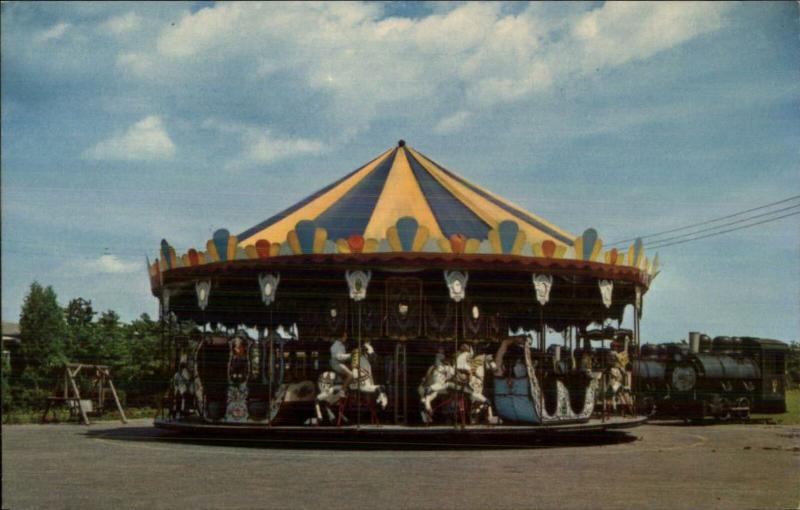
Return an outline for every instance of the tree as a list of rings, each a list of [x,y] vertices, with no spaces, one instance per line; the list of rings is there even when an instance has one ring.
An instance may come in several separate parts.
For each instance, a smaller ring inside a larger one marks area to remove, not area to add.
[[[800,342],[796,341],[791,341],[789,344],[789,351],[787,357],[787,366],[786,368],[790,383],[796,386],[800,384]]]
[[[163,393],[165,376],[162,371],[160,355],[161,329],[160,323],[153,321],[148,314],[142,314],[139,318],[124,326],[125,348],[124,358],[115,376],[126,393],[128,403],[134,405],[156,405],[159,396]]]
[[[69,361],[109,365],[121,398],[134,405],[155,405],[163,393],[165,377],[161,361],[161,325],[146,314],[128,324],[122,323],[118,314],[111,309],[99,314],[92,308],[92,301],[79,297],[71,300],[65,309],[60,308],[53,288],[34,282],[24,301],[20,318],[21,344],[19,353],[23,367],[19,373],[10,374],[7,369],[2,370],[3,412],[13,409],[11,403],[16,407],[39,407],[62,380],[64,364]],[[82,395],[89,395],[91,380],[80,377],[78,381]]]
[[[120,322],[119,315],[112,310],[101,313],[95,328],[95,342],[94,363],[111,365],[112,370],[116,370],[125,363],[126,345],[124,329]]]
[[[18,385],[22,387],[19,402],[30,403],[39,402],[44,395],[52,391],[56,371],[62,367],[67,358],[65,350],[66,324],[64,318],[64,312],[57,302],[57,297],[51,286],[45,288],[35,281],[31,286],[28,294],[24,300],[20,317],[20,352],[25,366]]]
[[[9,358],[3,355],[2,362],[1,389],[0,390],[2,397],[2,406],[4,410],[12,407],[13,400],[10,389],[10,379],[11,367]]]
[[[95,314],[91,305],[91,301],[79,297],[71,300],[68,304],[66,310],[66,319],[68,326],[72,327],[85,326],[89,325],[92,321]]]
[[[71,361],[90,363],[97,349],[94,329],[93,319],[96,314],[92,308],[91,301],[80,297],[70,300],[65,311],[68,332],[65,352]]]

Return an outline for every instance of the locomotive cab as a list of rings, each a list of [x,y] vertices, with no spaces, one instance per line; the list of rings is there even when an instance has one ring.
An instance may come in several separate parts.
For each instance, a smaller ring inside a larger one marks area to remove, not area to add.
[[[745,337],[742,341],[742,348],[758,365],[761,373],[757,389],[758,397],[755,401],[753,410],[757,412],[782,413],[786,411],[785,394],[785,383],[786,359],[788,352],[788,345],[776,340]]]

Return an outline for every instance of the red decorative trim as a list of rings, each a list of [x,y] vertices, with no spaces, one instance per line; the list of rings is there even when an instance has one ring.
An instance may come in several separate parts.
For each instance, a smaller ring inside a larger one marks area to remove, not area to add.
[[[257,272],[268,270],[294,269],[304,266],[342,271],[346,269],[363,269],[366,265],[378,270],[408,267],[413,268],[446,269],[457,267],[462,270],[483,270],[550,273],[556,275],[573,274],[635,283],[649,288],[650,278],[646,272],[634,267],[614,265],[590,261],[520,256],[516,255],[401,252],[387,253],[313,254],[278,256],[260,260],[253,259],[219,262],[193,267],[172,268],[163,272],[164,283],[180,282],[203,276],[228,273]]]

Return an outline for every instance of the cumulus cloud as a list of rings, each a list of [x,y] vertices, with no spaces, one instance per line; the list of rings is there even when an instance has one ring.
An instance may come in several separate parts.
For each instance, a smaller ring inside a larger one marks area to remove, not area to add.
[[[634,60],[648,58],[656,53],[683,43],[699,35],[716,30],[722,25],[724,12],[728,9],[729,5],[703,2],[608,2],[601,8],[590,12],[579,19],[574,26],[572,32],[576,45],[575,51],[583,68],[588,69],[604,66],[618,66]]]
[[[209,116],[222,116],[263,128],[241,129],[236,141],[243,146],[240,160],[268,163],[302,154],[313,154],[364,133],[377,122],[413,121],[443,135],[477,125],[504,104],[532,104],[559,89],[577,84],[599,69],[632,64],[720,28],[730,4],[696,3],[639,3],[573,4],[560,10],[557,16],[534,4],[466,3],[445,5],[413,17],[387,15],[384,3],[216,3],[193,11],[176,5],[167,13],[127,5],[96,16],[93,22],[69,18],[37,35],[42,40],[64,39],[61,56],[44,66],[50,75],[66,71],[80,62],[64,55],[89,55],[98,34],[111,34],[102,50],[105,62],[90,61],[104,74],[103,100],[114,101],[115,90],[131,91],[147,101],[137,112],[160,111],[170,115],[172,130]],[[154,126],[114,137],[85,152],[86,157],[101,159],[160,159],[174,155],[174,145],[156,117]],[[128,143],[148,146],[140,151],[126,150]],[[81,68],[67,82],[89,75]],[[85,46],[77,46],[77,34],[85,34]]]
[[[145,271],[142,263],[131,262],[120,259],[116,256],[107,254],[96,259],[85,261],[79,264],[80,268],[89,273],[112,274],[126,274]]]
[[[211,129],[221,133],[236,136],[241,146],[241,152],[237,157],[228,163],[227,168],[234,169],[249,166],[256,163],[269,164],[279,160],[310,154],[317,154],[326,150],[326,145],[322,141],[299,137],[293,138],[275,134],[269,128],[243,123],[225,121],[213,118],[204,120],[202,126],[207,129]]]
[[[468,122],[473,115],[471,112],[462,110],[457,112],[442,119],[438,122],[434,128],[434,131],[440,134],[449,134],[457,132],[461,130],[467,126]]]
[[[324,148],[324,144],[319,141],[301,138],[294,139],[274,137],[268,130],[261,132],[246,132],[247,145],[246,154],[249,159],[256,162],[269,163],[281,159],[306,154],[312,154],[321,152]]]
[[[56,40],[61,38],[71,26],[69,23],[63,22],[59,22],[50,28],[43,31],[37,34],[35,38],[38,42],[43,43],[53,40]]]
[[[118,54],[116,63],[118,67],[125,71],[129,71],[138,76],[146,76],[151,75],[154,69],[154,62],[147,56],[137,52],[125,52]]]
[[[101,25],[101,29],[109,33],[116,35],[120,35],[132,32],[140,28],[142,23],[142,17],[132,11],[125,14],[111,17]]]
[[[106,160],[158,160],[171,158],[175,152],[175,146],[165,129],[159,116],[151,115],[134,124],[124,133],[102,141],[84,152],[84,157],[91,159]]]
[[[249,80],[272,84],[284,81],[274,93],[302,94],[324,103],[325,115],[339,132],[363,130],[385,110],[401,116],[409,109],[395,107],[410,101],[435,108],[443,97],[459,103],[457,110],[471,110],[475,114],[494,105],[524,100],[561,82],[604,66],[617,66],[648,57],[720,27],[727,6],[707,3],[610,3],[556,20],[540,16],[535,8],[511,9],[496,3],[465,3],[416,18],[385,17],[380,3],[333,3],[318,4],[222,3],[186,14],[175,24],[162,29],[151,48],[121,52],[116,64],[142,77],[157,80],[189,80],[233,66]],[[467,120],[465,116],[442,120],[438,129],[445,133]],[[257,151],[269,159],[280,157],[281,151]],[[309,145],[298,144],[289,153]]]

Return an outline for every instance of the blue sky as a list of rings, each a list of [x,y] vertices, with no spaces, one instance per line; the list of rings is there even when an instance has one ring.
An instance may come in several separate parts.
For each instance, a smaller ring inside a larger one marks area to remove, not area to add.
[[[91,299],[97,309],[115,309],[126,319],[157,310],[144,270],[144,254],[154,255],[163,236],[180,249],[203,245],[217,227],[240,232],[376,156],[401,138],[439,162],[574,233],[593,226],[607,242],[643,235],[746,209],[800,193],[800,28],[797,3],[508,4],[412,3],[242,4],[176,3],[2,3],[2,319],[16,321],[22,299],[33,280],[53,285],[63,303],[76,296]],[[646,297],[642,331],[645,342],[684,338],[687,331],[797,339],[800,325],[800,216],[659,251],[664,268]]]

